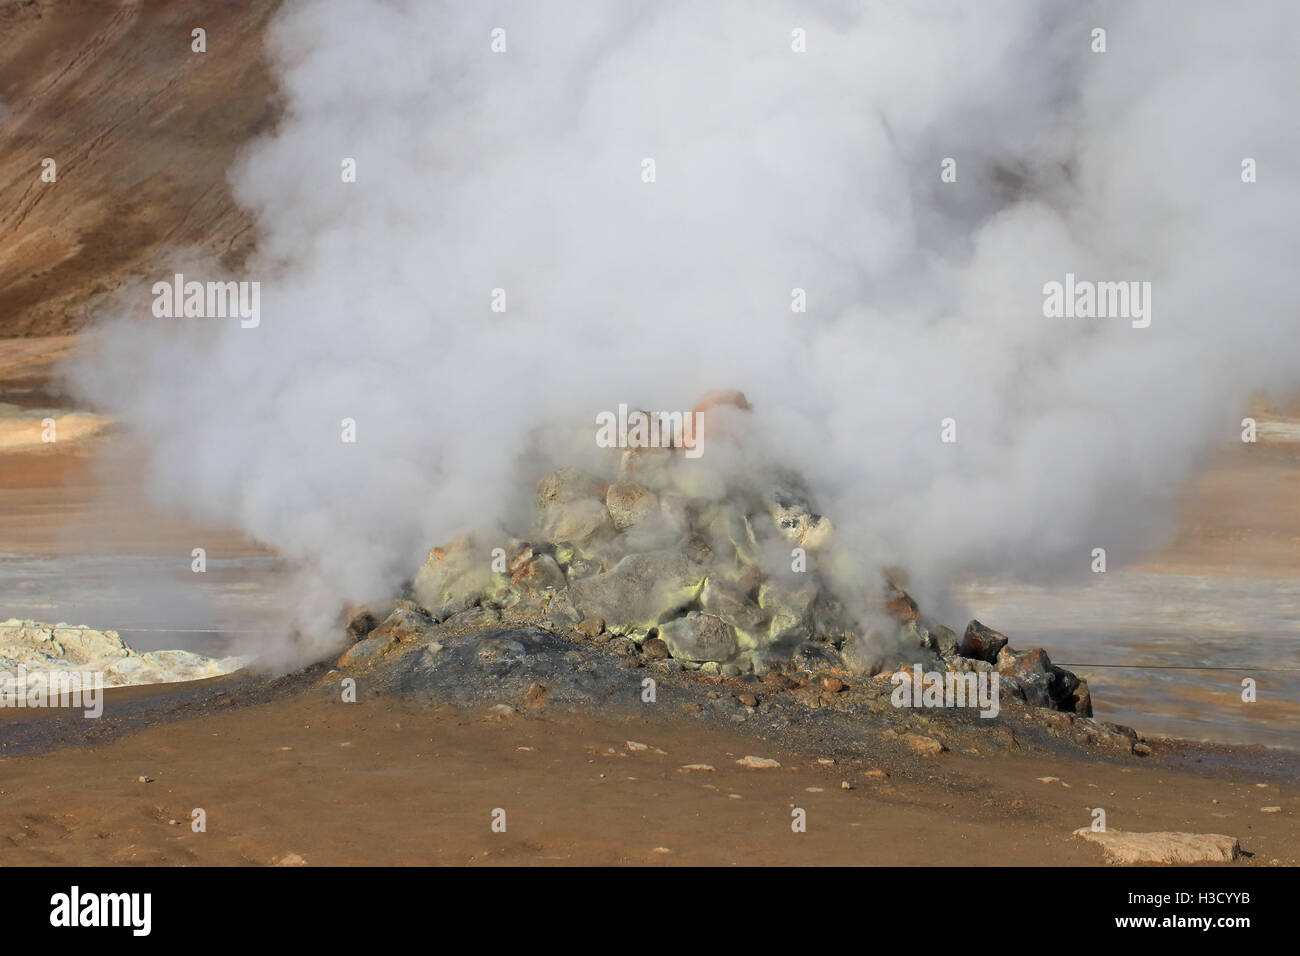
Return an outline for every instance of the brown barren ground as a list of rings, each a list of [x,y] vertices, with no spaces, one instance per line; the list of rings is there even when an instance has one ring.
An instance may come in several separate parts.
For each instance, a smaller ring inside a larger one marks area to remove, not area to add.
[[[776,752],[739,733],[671,720],[578,716],[506,717],[386,700],[351,705],[299,698],[153,727],[90,750],[66,749],[35,757],[0,760],[0,864],[270,864],[301,859],[310,865],[522,864],[857,865],[1081,865],[1102,863],[1100,850],[1070,838],[1073,829],[1091,824],[1091,807],[1105,807],[1110,828],[1228,833],[1251,857],[1236,865],[1294,865],[1300,853],[1295,787],[1199,777],[1190,773],[1040,757],[988,758],[946,753],[916,771],[870,779],[867,764],[819,765],[817,755]],[[735,764],[748,753],[776,758],[781,769],[749,770]],[[806,810],[807,832],[792,832],[792,809]],[[193,809],[206,811],[206,832],[192,832]],[[506,833],[490,829],[496,809],[506,811]],[[715,771],[681,772],[682,765],[703,763]],[[652,749],[629,752],[628,739]],[[1283,813],[1262,813],[1260,807],[1280,805]]]

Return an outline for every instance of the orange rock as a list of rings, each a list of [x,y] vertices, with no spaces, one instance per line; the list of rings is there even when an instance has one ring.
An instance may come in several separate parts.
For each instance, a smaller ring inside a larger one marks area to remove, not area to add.
[[[901,590],[895,590],[885,604],[885,611],[896,620],[904,624],[917,621],[918,616],[918,607],[915,601],[905,592]]]
[[[715,389],[707,392],[697,401],[692,410],[692,416],[699,415],[701,419],[692,418],[692,426],[689,430],[689,435],[684,434],[682,444],[685,449],[694,449],[697,436],[694,422],[698,420],[708,421],[707,413],[711,410],[723,406],[730,406],[746,411],[751,410],[752,406],[743,392],[735,389]],[[704,429],[704,440],[716,431],[707,425]]]

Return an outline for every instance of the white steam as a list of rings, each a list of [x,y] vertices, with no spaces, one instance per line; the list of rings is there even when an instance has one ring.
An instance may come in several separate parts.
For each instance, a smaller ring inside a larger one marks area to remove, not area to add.
[[[771,455],[807,475],[820,507],[865,557],[908,567],[924,604],[963,572],[1085,569],[1093,546],[1122,562],[1166,529],[1176,488],[1213,444],[1234,440],[1250,393],[1296,386],[1300,342],[1292,264],[1300,203],[1295,50],[1300,7],[1292,3],[800,3],[764,2],[450,3],[319,0],[285,5],[268,44],[288,105],[278,131],[248,147],[231,175],[237,198],[256,213],[261,240],[245,277],[262,282],[261,327],[242,330],[234,319],[148,319],[148,296],[115,324],[76,377],[87,399],[118,412],[151,445],[154,486],[165,502],[248,531],[306,569],[299,615],[314,627],[346,600],[377,597],[414,572],[428,547],[512,508],[518,453],[538,424],[588,422],[619,405],[685,410],[708,387],[744,389]],[[1152,326],[1135,330],[1127,319],[1045,319],[1043,283],[1079,278],[1153,283]],[[940,421],[956,418],[958,442],[940,443]],[[357,420],[357,444],[340,441],[341,419]],[[808,312],[791,313],[793,288],[807,290]],[[343,158],[356,158],[357,183],[340,181]],[[1241,182],[1244,158],[1258,161],[1258,183]],[[494,288],[506,289],[508,313],[490,311]],[[957,182],[939,181],[944,158],[957,160]],[[806,30],[807,52],[792,52],[793,30]],[[654,159],[658,181],[642,182],[643,159]],[[489,49],[496,28],[505,29],[506,53]],[[1106,29],[1106,53],[1092,52],[1096,27]]]

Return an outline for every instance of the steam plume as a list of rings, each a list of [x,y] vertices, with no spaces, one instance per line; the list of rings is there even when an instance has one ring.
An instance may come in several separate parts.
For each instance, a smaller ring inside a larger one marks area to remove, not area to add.
[[[964,573],[1085,570],[1091,547],[1106,547],[1115,563],[1134,557],[1167,529],[1174,490],[1214,444],[1234,440],[1250,393],[1295,386],[1300,337],[1293,294],[1295,222],[1300,221],[1294,52],[1300,9],[1288,2],[1030,3],[452,3],[317,0],[286,5],[268,43],[289,107],[277,132],[248,146],[230,177],[239,200],[256,212],[261,240],[246,277],[262,282],[262,323],[148,318],[148,299],[103,329],[101,348],[74,376],[86,399],[116,411],[151,445],[155,492],[169,504],[247,530],[306,569],[299,618],[320,631],[343,600],[376,597],[412,572],[430,545],[502,514],[515,494],[516,458],[537,425],[586,422],[617,405],[685,409],[706,388],[740,387],[749,397],[763,455],[802,470],[840,534],[866,561],[907,566],[923,601]],[[1152,324],[1043,316],[1043,285],[1065,277],[1153,283]],[[357,444],[340,442],[341,419],[356,419]],[[940,442],[942,419],[956,419],[957,442]],[[1258,161],[1258,183],[1241,181],[1244,158]],[[793,288],[807,290],[807,312],[791,312]],[[341,182],[342,159],[356,159],[357,182]],[[957,182],[941,182],[941,161],[956,159]],[[506,52],[491,52],[492,29],[505,29]],[[489,309],[496,288],[507,290],[507,312]],[[1093,28],[1106,30],[1106,52],[1093,52]],[[806,30],[806,53],[791,50],[794,30]],[[642,181],[643,159],[655,160],[656,182]]]

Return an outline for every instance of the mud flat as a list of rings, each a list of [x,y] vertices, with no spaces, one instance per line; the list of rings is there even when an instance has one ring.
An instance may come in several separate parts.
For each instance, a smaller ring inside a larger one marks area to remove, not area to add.
[[[885,688],[843,688],[828,699],[819,681],[779,692],[761,683],[667,672],[619,653],[527,628],[442,636],[436,669],[423,662],[424,648],[343,671],[326,664],[270,680],[242,674],[189,684],[111,690],[99,721],[53,711],[0,714],[0,863],[306,864],[954,864],[1101,865],[1103,848],[1071,837],[1101,806],[1111,827],[1125,831],[1229,834],[1240,842],[1242,856],[1230,866],[1295,865],[1300,854],[1300,828],[1295,827],[1300,757],[1289,751],[1139,739],[1095,721],[1036,708],[1009,706],[993,721],[958,713],[895,710]],[[356,680],[356,703],[343,701],[343,677]],[[206,811],[206,833],[189,826],[195,807]],[[490,829],[495,810],[506,811],[506,833]],[[656,677],[656,701],[644,702],[644,679]],[[792,832],[794,811],[804,810],[807,832]]]

